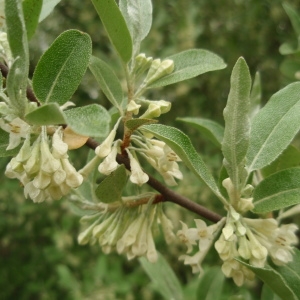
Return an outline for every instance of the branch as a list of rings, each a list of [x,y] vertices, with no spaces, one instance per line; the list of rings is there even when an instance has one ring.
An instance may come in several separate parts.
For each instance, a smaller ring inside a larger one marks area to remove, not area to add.
[[[150,175],[148,173],[149,179],[147,184],[160,193],[163,197],[162,201],[167,202],[172,202],[178,204],[178,205],[187,209],[215,223],[221,220],[221,216],[199,204],[198,204],[168,188],[160,182]],[[130,170],[130,162],[128,158],[118,153],[117,158],[117,163],[125,165],[126,169]],[[98,146],[97,142],[90,138],[89,138],[86,145],[92,149],[94,149]]]
[[[147,184],[160,193],[163,197],[162,201],[167,202],[172,202],[178,204],[178,205],[187,209],[205,218],[206,219],[216,223],[221,220],[221,216],[199,204],[198,204],[183,196],[166,187],[160,182],[150,175],[148,173],[149,179]],[[127,169],[130,170],[130,163],[128,158],[118,153],[117,158],[117,162],[120,164],[124,164]],[[29,86],[27,89],[27,96],[30,101],[33,102],[39,103],[32,90]],[[99,145],[96,141],[91,138],[89,138],[86,143],[89,148],[94,149]],[[8,69],[5,65],[0,63],[0,69],[3,77],[7,77]]]

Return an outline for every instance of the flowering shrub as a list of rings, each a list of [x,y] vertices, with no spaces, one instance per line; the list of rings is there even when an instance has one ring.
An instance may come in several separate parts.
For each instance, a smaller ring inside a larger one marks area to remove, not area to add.
[[[148,35],[152,21],[152,5],[150,0],[120,0],[118,5],[113,1],[91,0],[120,59],[127,84],[125,92],[120,81],[108,64],[92,54],[92,42],[88,34],[77,30],[69,30],[62,33],[42,56],[35,69],[32,80],[28,80],[29,64],[28,43],[40,20],[49,14],[53,8],[40,1],[5,0],[0,2],[0,49],[1,53],[0,112],[1,156],[12,156],[5,170],[5,176],[19,180],[24,189],[24,196],[34,202],[53,201],[65,197],[77,205],[83,215],[80,222],[86,225],[78,237],[79,245],[98,243],[105,254],[115,251],[119,254],[126,254],[127,258],[144,257],[158,268],[163,260],[156,250],[155,235],[160,227],[168,244],[181,243],[187,246],[187,251],[178,258],[192,268],[192,272],[205,276],[201,263],[214,247],[222,262],[222,272],[238,286],[255,279],[255,274],[283,299],[299,299],[299,280],[295,274],[299,265],[300,253],[295,247],[298,243],[297,225],[281,222],[300,209],[300,173],[299,162],[290,157],[288,150],[291,142],[300,129],[300,82],[292,83],[273,95],[266,105],[261,108],[259,75],[252,81],[247,63],[242,57],[238,59],[232,71],[228,99],[224,112],[225,128],[213,121],[200,118],[180,118],[185,122],[204,130],[220,149],[224,158],[218,183],[192,144],[188,136],[176,128],[160,124],[157,118],[171,110],[171,101],[148,99],[148,91],[192,78],[207,72],[223,69],[227,66],[218,55],[204,49],[190,49],[163,59],[150,57],[140,51],[140,43]],[[209,187],[225,209],[222,216],[175,192],[168,187],[178,185],[184,177],[179,167],[183,164]],[[76,104],[69,102],[88,67],[113,107],[109,111],[99,104],[70,108]],[[164,211],[165,202],[172,202],[200,216],[195,220],[196,227],[190,228],[180,220],[182,228],[175,233],[173,224]],[[93,150],[86,165],[77,171],[69,159],[68,151],[82,147]],[[275,173],[268,166],[288,158],[292,163],[277,166]],[[171,294],[174,299],[181,299],[180,287],[176,286]],[[148,169],[160,175],[162,182],[154,178]],[[147,184],[154,189],[152,193],[142,188]],[[149,269],[148,261],[141,260],[144,267]],[[204,220],[214,223],[208,226]],[[155,267],[150,273],[155,274]]]

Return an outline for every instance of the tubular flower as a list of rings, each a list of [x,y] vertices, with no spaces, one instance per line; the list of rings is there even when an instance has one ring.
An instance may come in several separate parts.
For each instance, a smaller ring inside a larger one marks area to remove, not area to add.
[[[41,134],[33,144],[31,147],[30,142],[30,136],[27,135],[26,139],[17,156],[12,159],[7,166],[5,174],[9,177],[19,179],[24,186],[24,193],[26,198],[29,197],[35,202],[42,202],[45,200],[57,200],[69,193],[70,189],[78,187],[82,183],[83,179],[82,175],[78,173],[70,163],[68,159],[67,151],[68,147],[62,140],[62,133],[61,128],[57,129],[52,138],[52,146],[50,150],[48,137],[47,137],[45,128],[43,128]]]
[[[173,186],[177,184],[174,178],[181,179],[183,178],[182,174],[177,163],[180,159],[172,149],[163,142],[158,140],[145,138],[145,142],[135,139],[132,141],[138,144],[140,148],[134,148],[137,152],[141,154],[152,166],[154,168],[160,173],[164,180],[167,185]]]
[[[161,205],[153,205],[149,204],[131,208],[121,205],[114,212],[105,211],[101,213],[97,213],[93,219],[95,221],[84,231],[79,235],[78,240],[79,244],[98,241],[104,253],[109,253],[116,250],[119,254],[126,254],[127,258],[130,260],[136,257],[144,256],[151,262],[155,262],[158,257],[153,238],[153,234],[156,224],[164,222],[168,224],[168,232],[173,226],[169,224],[170,220],[163,213]],[[170,233],[169,231],[167,236],[165,235],[166,240],[169,239]],[[82,221],[86,220],[91,221],[84,217]]]
[[[181,255],[178,260],[183,260],[185,265],[191,265],[193,273],[197,273],[202,271],[201,264],[211,246],[213,242],[213,239],[220,226],[223,224],[224,220],[222,220],[216,224],[211,225],[207,226],[204,221],[199,219],[195,219],[196,228],[189,228],[185,223],[181,222],[182,229],[177,232],[177,235],[180,241],[184,243],[187,247],[187,254],[192,252],[194,246],[198,244],[198,248],[196,252],[192,255]]]

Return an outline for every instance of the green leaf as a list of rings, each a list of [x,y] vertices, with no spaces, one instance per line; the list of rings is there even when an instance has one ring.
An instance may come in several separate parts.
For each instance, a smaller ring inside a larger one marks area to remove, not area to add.
[[[39,18],[39,22],[43,21],[53,10],[54,8],[61,0],[43,0],[43,4],[41,12]]]
[[[132,53],[132,41],[131,36],[124,18],[121,13],[115,1],[116,0],[91,0],[106,30],[111,41],[122,60],[126,63],[131,59]]]
[[[223,198],[219,190],[215,181],[207,167],[193,146],[188,136],[176,128],[171,127],[159,124],[153,124],[149,125],[145,125],[140,129],[151,133],[159,139],[165,142],[182,160],[186,165],[195,175],[203,180],[218,197]]]
[[[29,65],[28,48],[28,43],[25,22],[24,20],[21,1],[15,0],[5,0],[5,12],[7,31],[7,36],[12,54],[15,59],[10,69],[7,80],[7,92],[11,102],[19,116],[22,118],[26,111],[27,102],[26,95]]]
[[[9,133],[8,133],[0,128],[0,157],[15,156],[19,151],[21,146],[15,148],[10,150],[6,150],[9,144]]]
[[[119,0],[119,6],[123,16],[124,16],[126,22],[132,38],[134,47],[138,52],[140,47],[140,42],[147,36],[151,28],[152,22],[152,5],[151,0]]]
[[[217,147],[221,148],[221,144],[223,139],[224,131],[224,127],[219,124],[218,123],[208,119],[193,117],[187,117],[183,118],[177,118],[176,120],[189,124],[201,132],[202,135],[214,143]]]
[[[111,68],[102,60],[96,57],[91,56],[89,67],[91,71],[95,77],[101,88],[103,92],[110,102],[116,107],[117,107],[120,112],[122,112],[123,91],[119,80]]]
[[[153,123],[157,123],[158,121],[154,119],[141,119],[137,118],[139,119],[134,119],[128,120],[125,124],[126,127],[132,131],[132,132],[136,130],[140,127],[144,125],[153,124]]]
[[[244,161],[247,151],[249,142],[250,126],[249,116],[250,100],[251,78],[247,64],[243,58],[239,58],[233,69],[231,77],[231,86],[226,106],[224,110],[225,127],[224,136],[222,144],[222,150],[224,157],[224,165],[235,187],[238,189],[242,178],[242,174],[244,167]]]
[[[281,64],[280,67],[280,72],[291,81],[300,80],[300,56],[295,56],[297,55],[286,58]],[[300,54],[300,49],[299,52]]]
[[[284,150],[280,156],[269,165],[265,167],[261,170],[262,175],[265,177],[269,176],[272,174],[282,170],[294,167],[300,166],[300,153],[299,149],[298,149],[292,145],[289,145],[287,149]]]
[[[24,16],[27,32],[27,37],[29,41],[34,34],[38,24],[39,16],[42,8],[43,2],[43,0],[24,0],[23,3],[23,8]]]
[[[121,201],[122,192],[125,186],[127,181],[127,177],[126,170],[124,165],[120,165],[117,169],[105,178],[98,186],[95,191],[96,196],[98,197],[100,201],[105,203],[109,203],[117,201]]]
[[[181,286],[179,281],[174,272],[168,263],[160,253],[158,253],[158,258],[157,262],[153,263],[149,262],[145,257],[138,258],[143,268],[150,278],[155,290],[161,294],[166,300],[183,300],[183,295]]]
[[[273,95],[269,101],[256,115],[252,120],[249,146],[247,154],[247,168],[249,172],[255,170],[260,169],[274,161],[290,143],[299,130],[300,126],[299,118],[300,112],[300,99],[299,95],[300,91],[300,83],[292,83]]]
[[[62,33],[53,43],[50,47],[43,55],[39,61],[34,73],[32,81],[34,91],[36,96],[41,103],[57,102],[60,106],[69,100],[77,88],[87,68],[92,50],[91,40],[88,34],[82,32],[77,30],[69,30]]]
[[[289,17],[290,20],[292,24],[294,30],[298,38],[300,35],[300,15],[289,3],[285,2],[282,4],[285,11]]]
[[[261,88],[261,80],[260,73],[258,72],[256,72],[254,80],[251,91],[250,98],[250,117],[251,119],[256,115],[260,108],[262,95]]]
[[[26,98],[27,78],[26,67],[23,60],[19,56],[13,63],[8,74],[6,82],[6,88],[10,103],[14,108],[15,112],[17,113],[20,118],[22,118],[26,112],[26,108],[28,102]]]
[[[261,296],[261,300],[281,300],[279,296],[274,293],[268,285],[264,284],[262,290]]]
[[[292,168],[281,171],[274,174],[266,178],[258,184],[254,190],[253,195],[254,203],[254,207],[253,211],[257,213],[264,213],[280,209],[296,204],[300,203],[300,167],[296,168]]]
[[[254,267],[246,263],[239,260],[238,261],[250,269],[275,293],[283,300],[299,300],[300,290],[300,278],[299,274],[300,264],[300,253],[298,249],[293,249],[295,250],[295,254],[292,262],[280,267],[273,264],[267,265],[263,268]]]
[[[65,111],[67,123],[72,129],[75,132],[81,135],[93,137],[103,137],[108,135],[109,129],[110,120],[111,120],[110,116],[106,109],[103,106],[96,104],[75,108]]]
[[[209,269],[202,275],[197,291],[197,299],[206,300],[220,300],[223,294],[223,290],[222,292],[225,277],[219,267],[214,267]]]
[[[300,299],[300,272],[299,274],[300,266],[300,250],[296,248],[294,250],[293,261],[290,262],[286,265],[282,266],[278,266],[271,262],[270,264],[274,270],[276,270],[284,279],[286,283],[291,289],[294,293],[296,295],[297,299]]]
[[[64,124],[66,123],[64,114],[62,110],[60,108],[57,103],[49,103],[51,104],[46,104],[37,108],[37,109],[31,112],[25,116],[26,121],[33,125],[40,125],[38,126],[47,125]]]
[[[148,86],[149,88],[158,87],[164,86],[172,84],[192,78],[204,73],[211,71],[222,69],[226,67],[226,65],[223,60],[217,55],[213,53],[206,50],[200,49],[190,49],[168,57],[170,59],[174,61],[174,65],[175,67],[173,73],[159,79]]]

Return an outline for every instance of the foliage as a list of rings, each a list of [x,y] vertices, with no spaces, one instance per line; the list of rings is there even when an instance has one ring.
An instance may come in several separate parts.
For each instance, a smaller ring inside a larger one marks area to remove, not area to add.
[[[38,299],[64,298],[69,299],[159,299],[192,299],[192,295],[202,299],[269,298],[298,299],[299,250],[294,249],[298,242],[296,216],[299,212],[299,150],[296,145],[299,128],[299,82],[290,82],[280,89],[275,82],[266,105],[262,99],[262,89],[269,86],[258,71],[252,81],[251,71],[260,67],[248,56],[251,40],[240,43],[245,49],[225,59],[230,67],[223,74],[230,77],[230,88],[216,82],[217,75],[211,75],[213,88],[204,88],[199,102],[199,91],[194,88],[204,73],[225,69],[226,64],[219,54],[194,46],[198,37],[206,43],[223,21],[214,22],[219,12],[225,12],[221,5],[209,23],[210,33],[206,28],[207,15],[201,11],[201,22],[196,26],[193,21],[200,18],[197,8],[204,6],[191,0],[172,4],[159,10],[168,23],[168,11],[184,13],[177,25],[180,40],[188,31],[192,45],[175,46],[171,36],[160,24],[160,14],[156,12],[150,0],[87,1],[88,17],[98,14],[101,22],[79,22],[76,29],[59,30],[58,36],[34,64],[30,59],[36,48],[34,38],[41,35],[39,23],[50,15],[49,23],[54,16],[51,12],[60,1],[52,0],[0,0],[1,33],[0,145],[4,174],[19,181],[29,202],[13,192],[9,202],[7,189],[22,189],[13,183],[2,185],[4,216],[1,222],[2,251],[7,260],[2,263],[3,298]],[[281,54],[287,56],[280,69],[291,80],[298,79],[297,65],[290,67],[297,59],[299,44],[285,42],[279,49]],[[199,117],[199,108],[205,109],[204,99],[217,98],[228,94],[226,103],[222,103],[224,122],[219,115],[220,109],[210,104],[206,118]],[[299,41],[299,13],[289,2],[279,9],[286,12]],[[167,118],[167,114],[194,128],[184,133]],[[208,48],[226,45],[231,49],[234,43],[223,37],[215,39]],[[19,249],[14,245],[24,239],[28,245],[18,261],[12,258]],[[262,7],[253,0],[248,15],[261,15]],[[193,273],[200,273],[200,280],[192,277],[177,259],[192,268]],[[31,275],[23,263],[25,254],[29,259],[28,266],[36,265]],[[98,37],[93,38],[94,24],[105,42],[99,45]],[[182,97],[197,99],[197,104],[188,105],[186,100],[177,105]],[[254,275],[265,284],[261,292],[247,284],[260,285]],[[245,29],[227,21],[226,25],[243,33]],[[274,13],[278,7],[276,2],[266,2]],[[187,189],[189,179],[199,198]],[[81,227],[70,213],[70,208],[80,219]],[[249,3],[235,3],[236,7],[249,8]],[[36,230],[38,239],[28,237],[28,233]],[[158,36],[165,40],[160,51]],[[129,261],[139,256],[139,261],[129,262],[123,258],[123,253]],[[56,8],[57,12],[64,7],[63,0]],[[155,99],[172,99],[175,94],[178,102]],[[215,5],[207,1],[207,12]],[[168,202],[178,204],[172,211]],[[76,90],[82,86],[85,91],[82,95]],[[199,143],[197,129],[204,138]],[[191,225],[191,212],[197,216]],[[189,106],[190,114],[180,108]],[[145,272],[152,281],[148,286]],[[251,18],[243,23],[255,24]],[[210,121],[213,111],[218,117]],[[97,89],[96,83],[101,87],[101,97]],[[48,275],[43,267],[52,269]],[[174,224],[176,228],[183,227],[174,234]],[[19,238],[11,234],[19,231]],[[83,3],[74,1],[74,7]],[[205,143],[206,138],[215,144]],[[288,36],[283,31],[282,40]],[[17,292],[24,288],[22,295]]]

